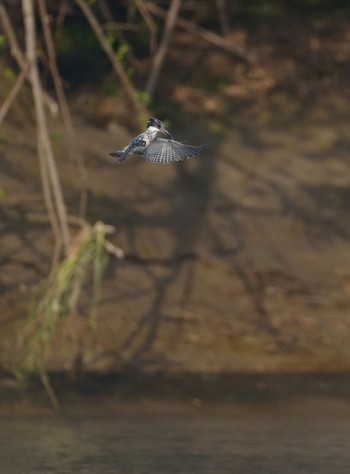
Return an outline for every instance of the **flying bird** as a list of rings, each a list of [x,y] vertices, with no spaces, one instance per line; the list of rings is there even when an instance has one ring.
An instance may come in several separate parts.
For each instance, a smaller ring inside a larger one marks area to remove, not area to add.
[[[172,136],[166,129],[161,121],[155,118],[150,118],[147,123],[147,128],[145,132],[136,137],[125,147],[121,150],[114,151],[108,155],[117,157],[119,162],[124,162],[129,154],[138,154],[147,161],[154,163],[159,163],[166,164],[184,160],[194,156],[199,155],[204,145],[196,146],[187,145],[174,140]],[[159,132],[164,134],[167,138],[161,138],[158,136]]]

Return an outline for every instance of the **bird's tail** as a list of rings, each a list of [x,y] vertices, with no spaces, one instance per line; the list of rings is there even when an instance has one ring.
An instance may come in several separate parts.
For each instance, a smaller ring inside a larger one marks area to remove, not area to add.
[[[127,157],[128,154],[129,153],[123,150],[118,150],[110,153],[109,154],[110,156],[118,158],[118,161],[121,162],[125,161]]]
[[[119,158],[121,156],[122,152],[121,150],[117,150],[108,154],[110,155],[108,156],[117,157]]]
[[[133,148],[133,144],[132,143],[128,145],[128,146],[121,150],[118,150],[109,154],[110,156],[117,157],[119,162],[121,162],[125,161],[129,153]]]

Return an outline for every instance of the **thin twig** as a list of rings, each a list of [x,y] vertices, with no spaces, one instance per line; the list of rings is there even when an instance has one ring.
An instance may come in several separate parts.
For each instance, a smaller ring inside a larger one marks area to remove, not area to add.
[[[5,8],[4,5],[0,4],[0,15],[2,22],[4,31],[9,42],[11,55],[15,58],[17,62],[22,69],[26,62],[25,57],[20,48],[9,17]]]
[[[64,24],[65,20],[66,17],[69,10],[68,0],[63,0],[60,4],[60,5],[56,21],[56,31],[59,30],[61,30]]]
[[[60,411],[61,407],[60,403],[52,386],[49,380],[49,378],[46,372],[42,372],[40,376],[40,378],[41,382],[47,393],[52,406],[55,411]]]
[[[54,201],[50,184],[50,179],[49,172],[46,160],[42,142],[38,139],[38,153],[42,187],[43,189],[43,195],[45,204],[49,219],[55,239],[55,243],[54,250],[51,262],[51,269],[55,268],[59,260],[61,254],[63,242],[59,223],[55,208]]]
[[[127,43],[124,36],[119,35],[120,32],[124,30],[125,31],[139,31],[140,28],[138,24],[130,23],[122,23],[114,21],[112,22],[107,22],[102,25],[102,29],[105,31],[106,30],[113,30],[118,35],[118,39],[122,42]]]
[[[110,61],[122,84],[129,99],[133,105],[137,113],[143,116],[147,116],[148,114],[147,110],[140,100],[134,87],[125,72],[113,49],[106,38],[100,25],[94,14],[85,0],[76,0],[75,1],[83,12],[86,18],[95,34],[103,49]]]
[[[124,21],[116,22],[114,17],[106,1],[107,0],[99,0],[98,4],[101,11],[102,15],[106,22],[102,26],[103,30],[113,30],[120,44],[129,46],[128,47],[126,52],[126,56],[129,62],[135,67],[138,65],[138,61],[132,51],[132,49],[129,44],[122,32],[124,30],[131,31],[135,31],[139,30],[139,25],[127,23]]]
[[[191,22],[182,18],[178,18],[176,24],[179,27],[186,30],[195,35],[200,37],[206,41],[234,55],[238,58],[249,63],[254,62],[254,56],[251,52],[246,50],[246,49],[232,43],[226,39]],[[167,12],[153,3],[148,1],[146,5],[149,10],[154,14],[162,18],[166,18]]]
[[[149,78],[147,83],[146,90],[151,96],[153,96],[159,74],[167,52],[171,37],[173,31],[177,20],[179,11],[181,6],[181,0],[172,0],[172,2],[167,15],[163,34],[160,46],[154,58],[153,65]]]
[[[114,19],[111,11],[106,1],[107,0],[99,0],[98,4],[102,14],[106,21],[110,22],[114,22]]]
[[[150,31],[150,49],[152,53],[154,52],[156,48],[157,32],[157,26],[155,22],[149,12],[146,5],[144,0],[135,0],[135,3],[144,20]]]
[[[87,202],[87,173],[80,147],[75,136],[73,123],[69,108],[63,88],[62,82],[57,65],[55,49],[49,24],[49,18],[45,0],[39,0],[38,4],[48,56],[49,64],[60,108],[66,133],[69,143],[68,149],[72,159],[76,162],[80,178],[81,187],[80,192],[80,210],[79,214],[82,218],[86,214]]]
[[[229,24],[229,17],[226,2],[226,0],[216,0],[216,4],[218,12],[219,19],[222,32],[224,36],[228,34],[230,29]]]
[[[3,103],[0,110],[0,125],[7,114],[12,104],[15,100],[26,78],[29,71],[29,65],[30,64],[26,63],[25,67],[22,69],[15,82],[10,92]]]
[[[3,27],[6,36],[10,46],[10,50],[12,55],[15,59],[20,69],[23,70],[26,65],[26,60],[25,56],[21,50],[18,43],[12,24],[6,10],[4,6],[0,2],[0,17]],[[58,108],[56,103],[47,93],[43,91],[43,96],[45,104],[50,111],[51,115],[56,117]]]

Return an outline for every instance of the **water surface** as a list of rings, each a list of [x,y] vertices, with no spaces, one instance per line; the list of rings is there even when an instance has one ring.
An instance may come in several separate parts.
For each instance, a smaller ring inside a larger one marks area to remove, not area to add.
[[[28,416],[22,417],[4,416],[0,417],[0,474],[42,473],[129,474],[191,473],[206,474],[222,473],[261,474],[317,473],[322,474],[350,472],[350,404],[343,402],[309,402],[305,404],[256,406],[216,409],[203,407],[167,413],[163,411],[123,413],[108,415],[50,416]]]

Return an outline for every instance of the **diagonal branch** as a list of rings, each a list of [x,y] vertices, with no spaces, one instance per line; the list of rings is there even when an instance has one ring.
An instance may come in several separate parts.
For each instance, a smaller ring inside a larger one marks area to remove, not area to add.
[[[150,74],[146,88],[146,91],[152,96],[154,92],[160,71],[166,55],[170,41],[172,33],[174,29],[178,16],[179,11],[181,6],[181,0],[172,0],[172,2],[167,15],[166,20],[164,31],[160,46],[154,58],[153,67]]]
[[[147,110],[140,100],[135,89],[129,79],[115,53],[105,36],[99,23],[91,9],[85,0],[75,0],[85,16],[95,34],[103,49],[109,59],[123,86],[128,97],[138,114],[146,117],[148,114]]]
[[[21,69],[21,71],[16,80],[10,92],[3,103],[0,109],[0,125],[7,114],[12,104],[15,100],[28,74],[29,70],[29,65],[26,61],[25,66],[25,67]]]
[[[239,46],[234,44],[226,39],[191,22],[182,18],[178,18],[176,24],[179,27],[186,30],[212,44],[217,47],[221,48],[234,55],[238,58],[249,63],[254,62],[254,55],[249,51]],[[162,18],[166,18],[167,12],[163,9],[159,7],[152,2],[148,1],[146,4],[150,12]]]
[[[157,25],[150,14],[145,4],[144,0],[135,0],[136,5],[150,31],[150,49],[152,53],[154,52],[156,48],[157,32]]]
[[[0,17],[5,34],[9,43],[12,56],[14,57],[18,65],[21,70],[25,69],[26,65],[26,59],[23,53],[20,48],[12,25],[10,19],[4,6],[0,2]],[[48,108],[54,117],[57,113],[57,104],[48,94],[43,91],[43,97],[45,104]]]

